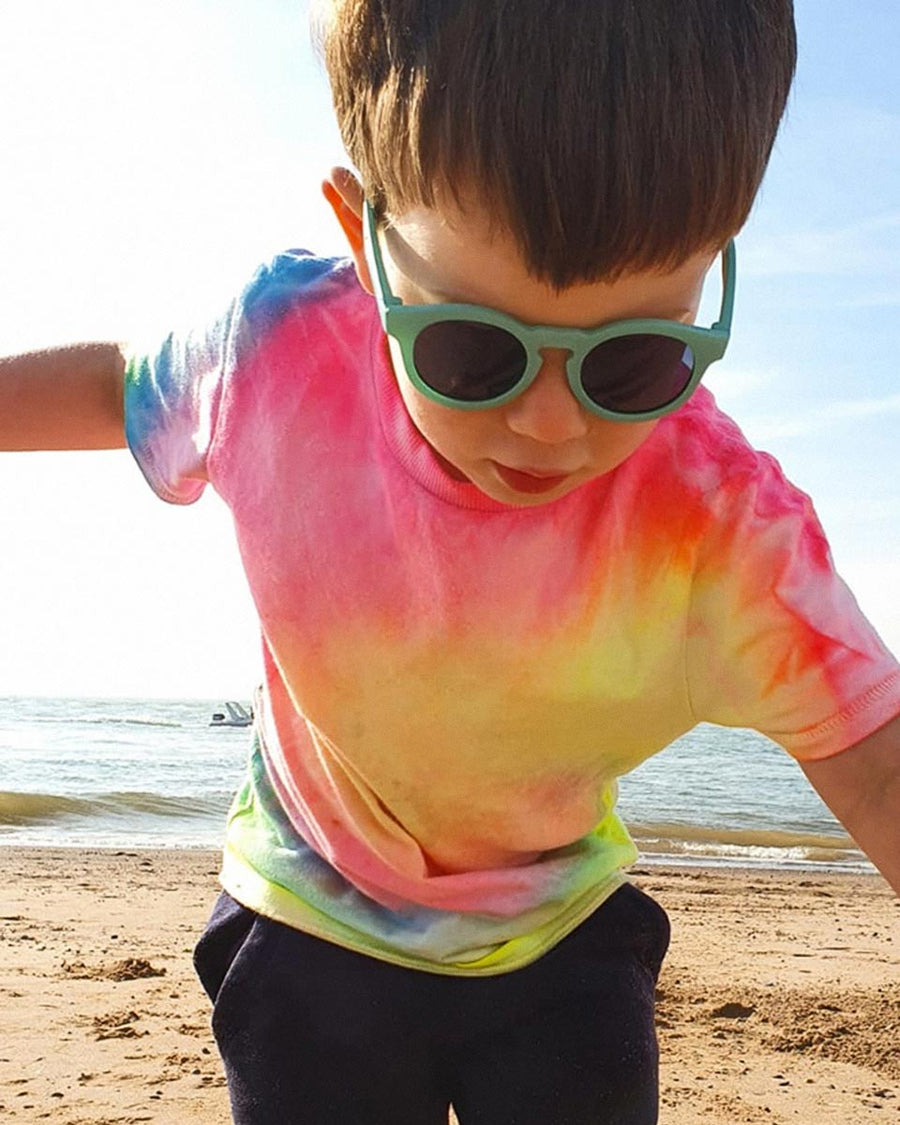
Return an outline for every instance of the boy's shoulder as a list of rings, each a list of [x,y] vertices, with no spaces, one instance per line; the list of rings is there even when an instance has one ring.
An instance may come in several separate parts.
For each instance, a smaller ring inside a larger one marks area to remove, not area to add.
[[[240,300],[243,318],[249,327],[268,327],[296,309],[346,297],[350,299],[364,299],[365,295],[358,282],[352,260],[342,257],[322,257],[302,249],[291,249],[279,253],[258,268],[245,286]]]
[[[684,407],[661,422],[645,447],[648,456],[644,469],[647,478],[659,482],[667,476],[674,479],[682,497],[693,497],[694,501],[718,519],[738,518],[741,510],[752,509],[758,518],[774,518],[789,511],[806,512],[810,509],[810,498],[786,477],[778,461],[772,454],[754,447],[734,420],[720,409],[710,391],[702,386]]]
[[[748,471],[755,465],[761,454],[752,445],[736,421],[719,407],[713,393],[702,384],[684,406],[662,420],[656,431],[669,443],[682,449],[697,467],[705,466],[729,473]]]

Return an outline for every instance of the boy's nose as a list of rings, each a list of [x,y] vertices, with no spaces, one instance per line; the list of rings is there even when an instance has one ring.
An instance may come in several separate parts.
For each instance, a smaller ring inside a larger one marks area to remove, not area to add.
[[[515,433],[543,444],[559,444],[586,436],[588,428],[587,413],[573,394],[568,382],[566,370],[567,350],[558,348],[541,349],[543,364],[532,384],[505,407],[507,425]]]

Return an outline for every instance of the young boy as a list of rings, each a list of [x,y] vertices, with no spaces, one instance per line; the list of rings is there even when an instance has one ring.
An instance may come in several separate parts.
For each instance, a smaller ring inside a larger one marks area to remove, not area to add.
[[[6,360],[1,381],[8,448],[115,447],[126,439],[151,486],[169,502],[192,503],[210,482],[229,505],[261,623],[265,673],[248,773],[230,812],[220,900],[196,953],[239,1125],[444,1125],[451,1101],[462,1125],[645,1125],[658,1120],[654,985],[669,939],[665,911],[625,879],[637,852],[615,813],[616,779],[702,720],[757,728],[783,744],[896,890],[900,885],[900,671],[836,576],[810,505],[715,407],[699,378],[727,346],[734,294],[734,246],[763,174],[793,76],[795,49],[790,0],[494,0],[335,0],[324,13],[323,44],[341,130],[361,177],[336,169],[324,189],[350,244],[354,264],[286,253],[258,274],[213,327],[127,359],[111,344]],[[723,297],[715,326],[695,326],[701,287],[721,256]]]

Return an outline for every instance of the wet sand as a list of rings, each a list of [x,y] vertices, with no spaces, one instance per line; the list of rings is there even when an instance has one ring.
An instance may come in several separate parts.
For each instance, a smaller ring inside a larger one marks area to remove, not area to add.
[[[664,904],[673,922],[673,942],[659,985],[658,1025],[662,1055],[662,1125],[735,1125],[762,1122],[778,1125],[857,1125],[900,1120],[900,903],[878,876],[642,867],[635,872],[636,881]],[[95,851],[5,848],[0,848],[0,994],[4,1026],[0,1052],[0,1117],[13,1123],[51,1121],[56,1125],[186,1125],[228,1125],[227,1092],[209,1026],[209,1007],[191,968],[190,954],[216,896],[217,854],[203,851]]]

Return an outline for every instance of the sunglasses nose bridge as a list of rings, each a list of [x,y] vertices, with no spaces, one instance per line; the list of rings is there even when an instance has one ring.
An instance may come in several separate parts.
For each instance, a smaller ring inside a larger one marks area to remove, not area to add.
[[[537,345],[535,351],[540,361],[536,373],[546,368],[555,369],[563,373],[573,393],[575,393],[576,385],[580,375],[580,363],[577,362],[575,349],[567,343],[555,342],[549,342],[545,340]]]
[[[574,355],[580,346],[578,333],[569,328],[543,325],[539,326],[529,326],[528,332],[530,349],[533,354],[539,355],[544,362],[553,362],[554,358],[559,362],[560,358],[568,369]]]
[[[535,350],[540,362],[537,367],[537,373],[546,369],[555,370],[564,372],[567,379],[571,382],[573,369],[571,365],[574,353],[571,347],[556,344],[540,343]]]
[[[562,346],[557,344],[540,343],[535,350],[545,360],[552,359],[555,355],[560,354],[564,357],[564,362],[568,363],[573,354],[573,348],[566,346]]]

